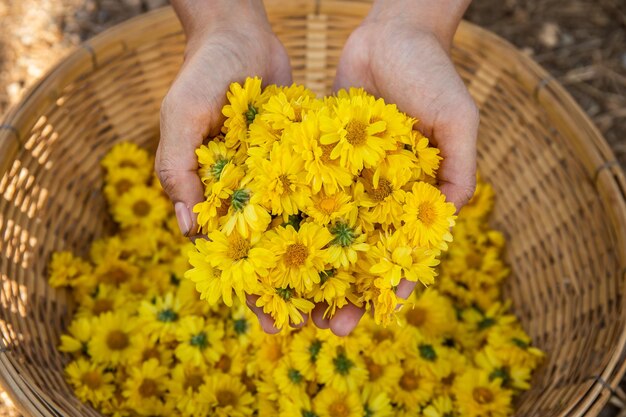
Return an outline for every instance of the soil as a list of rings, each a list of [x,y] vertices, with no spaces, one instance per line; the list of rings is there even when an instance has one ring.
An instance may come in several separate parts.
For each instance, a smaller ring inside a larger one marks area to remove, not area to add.
[[[626,169],[626,3],[622,0],[474,0],[465,18],[503,36],[537,61],[565,86],[598,126],[610,144],[622,166]],[[121,21],[165,4],[167,0],[0,0],[0,117],[13,104],[19,101],[26,88],[43,75],[48,68],[62,58],[82,41]],[[14,417],[18,415],[6,394],[0,390],[0,417]],[[614,398],[602,415],[626,417],[623,404]]]

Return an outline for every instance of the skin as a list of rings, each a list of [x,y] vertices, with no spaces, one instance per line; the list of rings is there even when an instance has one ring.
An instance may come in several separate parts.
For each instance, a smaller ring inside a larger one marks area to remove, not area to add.
[[[367,91],[392,103],[396,103],[401,110],[420,120],[418,127],[440,150],[444,159],[438,173],[441,191],[459,208],[465,205],[475,190],[476,158],[476,141],[479,119],[478,110],[453,65],[449,55],[453,36],[470,0],[376,0],[369,14],[349,38],[340,57],[334,88],[364,87]],[[287,85],[291,83],[291,70],[286,52],[272,31],[260,0],[172,0],[187,36],[187,46],[183,66],[163,102],[161,110],[161,138],[156,158],[156,170],[163,186],[173,202],[181,232],[187,236],[197,228],[196,217],[190,209],[203,199],[202,185],[197,175],[197,160],[194,152],[204,138],[218,133],[224,119],[220,112],[226,101],[225,93],[231,82],[242,81],[248,76],[260,75],[266,84]],[[345,336],[352,331],[364,313],[363,309],[350,304],[339,310],[331,320],[323,319],[324,305],[318,305],[310,315],[319,328],[330,328],[336,335]],[[256,296],[248,296],[247,305],[257,316],[262,327],[268,333],[278,332],[271,318],[255,305]],[[397,294],[405,299],[414,290],[415,283],[401,281]]]

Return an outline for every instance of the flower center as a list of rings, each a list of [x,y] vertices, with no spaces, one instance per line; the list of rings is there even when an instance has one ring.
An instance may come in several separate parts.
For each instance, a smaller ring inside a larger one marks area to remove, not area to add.
[[[349,408],[344,402],[340,400],[333,403],[328,407],[329,416],[334,417],[347,417],[351,414]]]
[[[105,278],[105,282],[114,285],[118,285],[123,283],[127,281],[130,275],[124,269],[117,267],[110,270]]]
[[[237,398],[236,394],[229,390],[220,390],[216,392],[216,397],[220,407],[233,406],[237,405]]]
[[[284,288],[276,288],[276,291],[279,296],[284,300],[287,301],[291,298],[292,294],[292,289],[286,287]]]
[[[160,355],[158,349],[154,347],[150,347],[152,348],[146,348],[142,353],[142,361],[146,361],[150,359],[155,359],[160,360]]]
[[[393,188],[391,184],[388,180],[384,178],[379,178],[378,188],[371,188],[370,193],[373,200],[378,201],[382,201],[393,193]]]
[[[337,209],[336,199],[333,197],[324,197],[318,201],[317,204],[317,208],[324,213],[328,215],[334,213]]]
[[[171,309],[163,309],[158,313],[157,318],[159,321],[164,322],[174,322],[178,320],[178,314],[174,311]]]
[[[250,248],[250,244],[247,239],[245,239],[237,233],[233,233],[229,238],[229,244],[227,253],[227,257],[231,258],[233,261],[237,261],[246,258],[248,254]]]
[[[330,229],[331,233],[335,236],[331,244],[338,245],[344,247],[350,246],[354,241],[356,237],[354,230],[347,223],[338,222]]]
[[[320,146],[322,150],[322,154],[320,157],[320,161],[325,164],[328,164],[334,161],[330,158],[331,153],[334,148],[335,144],[329,144],[327,145],[320,145]]]
[[[418,208],[418,213],[417,218],[426,226],[432,226],[435,222],[437,215],[436,211],[433,205],[429,202],[422,202]]]
[[[233,192],[231,199],[231,204],[236,211],[241,211],[248,203],[250,199],[250,194],[248,190],[242,189],[238,189]]]
[[[473,398],[477,403],[482,404],[487,404],[493,402],[494,398],[494,396],[492,392],[488,388],[482,387],[477,387],[473,389],[472,394]]]
[[[133,204],[132,209],[133,213],[138,217],[145,217],[149,214],[151,210],[151,206],[150,203],[144,200],[138,200]]]
[[[107,346],[112,350],[122,350],[129,346],[129,339],[126,333],[119,330],[113,330],[108,333],[106,340]]]
[[[405,372],[402,376],[400,380],[399,384],[402,389],[406,391],[412,391],[418,388],[419,383],[418,385],[419,380],[416,374],[412,372]]]
[[[373,340],[379,343],[384,341],[393,339],[393,335],[394,335],[392,331],[388,329],[378,329],[380,330],[376,330],[373,334]]]
[[[122,160],[119,165],[120,168],[138,168],[137,164],[132,160]]]
[[[478,253],[474,251],[470,251],[466,256],[465,259],[467,265],[469,269],[472,269],[477,270],[481,268],[482,264],[482,256]]]
[[[347,356],[342,349],[333,360],[333,363],[337,372],[338,373],[345,376],[349,373],[354,364]]]
[[[289,267],[299,267],[305,264],[309,254],[309,250],[304,244],[300,243],[296,243],[288,246],[286,251],[284,257],[285,264]]]
[[[298,370],[291,368],[293,369],[289,369],[288,374],[288,376],[289,380],[295,384],[299,384],[302,380],[302,376],[301,374]]]
[[[96,390],[101,387],[102,383],[102,379],[100,373],[96,371],[87,371],[82,375],[81,379],[82,383],[92,390]]]
[[[148,288],[145,284],[145,283],[139,280],[135,280],[130,283],[129,287],[129,291],[132,293],[137,294],[144,294],[147,292]]]
[[[314,340],[313,340],[309,346],[308,350],[310,354],[310,362],[315,363],[317,359],[317,357],[320,351],[322,346],[322,342],[320,340],[316,339]]]
[[[369,376],[370,381],[375,381],[379,379],[383,374],[383,368],[382,366],[375,363],[371,360],[371,359],[367,358],[365,360]]]
[[[426,321],[427,317],[427,312],[424,308],[416,307],[407,312],[406,315],[407,322],[411,325],[415,327],[419,327],[423,325]]]
[[[421,357],[426,360],[429,361],[433,362],[437,359],[437,355],[435,350],[433,346],[428,344],[423,344],[418,347],[418,349]]]
[[[131,189],[132,185],[133,185],[131,181],[127,179],[120,179],[115,185],[116,192],[120,195],[125,193]]]
[[[146,378],[142,383],[139,388],[139,392],[142,397],[146,398],[154,396],[158,393],[158,387],[156,381],[152,379],[148,378]]]
[[[193,392],[197,392],[199,388],[203,383],[204,381],[202,373],[197,371],[193,371],[188,374],[185,379],[184,386],[184,390],[191,388]]]
[[[246,319],[244,318],[240,319],[234,320],[233,326],[236,334],[240,335],[246,333],[248,328],[248,324]]]
[[[105,312],[112,311],[113,309],[113,300],[109,299],[99,299],[97,300],[96,300],[93,306],[92,311],[94,315],[98,315]]]
[[[289,194],[291,191],[291,184],[292,184],[290,180],[286,174],[283,174],[278,177],[282,187],[282,193],[285,194]]]
[[[231,367],[232,361],[228,355],[223,354],[215,365],[217,369],[221,370],[224,373],[228,373]]]
[[[219,180],[221,176],[223,170],[226,165],[228,164],[229,160],[225,158],[221,157],[219,157],[214,164],[210,166],[209,171],[212,176],[217,180]]]
[[[202,331],[202,332],[192,336],[189,343],[192,346],[198,347],[200,349],[204,349],[208,347],[208,338],[206,332]]]
[[[360,146],[366,142],[367,135],[366,131],[367,125],[361,121],[352,119],[348,123],[345,128],[346,132],[346,140],[353,146]]]
[[[254,120],[258,112],[257,108],[255,107],[250,103],[248,107],[248,109],[244,114],[244,116],[246,120],[247,125],[250,125]]]

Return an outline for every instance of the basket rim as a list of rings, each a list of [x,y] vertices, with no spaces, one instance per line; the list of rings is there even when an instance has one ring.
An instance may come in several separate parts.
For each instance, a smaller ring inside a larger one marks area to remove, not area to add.
[[[576,155],[584,165],[590,180],[597,191],[614,229],[617,244],[616,251],[622,277],[626,282],[626,176],[605,139],[587,115],[558,81],[530,57],[522,53],[513,45],[496,34],[463,20],[454,39],[462,36],[488,44],[502,54],[507,55],[508,63],[515,71],[519,79],[546,111],[550,119],[561,121],[558,129],[574,141]],[[110,28],[82,43],[50,69],[33,85],[29,88],[21,100],[8,110],[0,123],[0,175],[4,175],[10,168],[15,156],[24,145],[28,133],[40,117],[38,111],[56,102],[64,88],[77,78],[97,70],[100,62],[104,62],[129,48],[134,40],[128,35],[159,25],[171,24],[174,14],[170,5],[132,18]],[[50,416],[61,415],[45,393],[19,372],[0,338],[0,384],[12,399],[17,408],[25,415]],[[620,363],[626,352],[626,329],[623,329],[616,346],[606,367],[591,380],[588,390],[575,402],[562,412],[560,416],[583,415],[591,409],[598,410],[606,403],[626,372],[626,363]],[[315,14],[324,13],[323,0],[310,2],[307,12]],[[332,11],[352,15],[349,7],[335,8]],[[268,9],[273,5],[278,6],[280,0],[264,0]],[[359,3],[345,2],[348,7]],[[626,292],[622,301],[626,304]],[[626,318],[626,308],[622,314]]]

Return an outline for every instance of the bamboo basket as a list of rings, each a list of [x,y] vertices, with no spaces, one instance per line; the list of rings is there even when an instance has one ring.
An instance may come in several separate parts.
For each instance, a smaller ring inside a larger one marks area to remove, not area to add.
[[[478,154],[480,171],[498,193],[493,225],[504,232],[508,240],[508,260],[514,272],[505,291],[533,342],[548,353],[547,361],[535,377],[533,388],[518,400],[517,416],[596,416],[615,390],[626,368],[621,360],[625,351],[626,191],[625,177],[603,137],[562,87],[537,65],[497,36],[464,22],[456,35],[453,59],[482,112]],[[117,142],[130,140],[152,149],[156,148],[160,104],[182,61],[185,37],[171,9],[166,8],[126,22],[87,42],[46,75],[6,117],[0,127],[0,380],[24,414],[38,416],[98,416],[97,412],[79,402],[63,379],[63,367],[68,359],[55,350],[60,336],[70,319],[71,303],[66,292],[48,287],[45,267],[53,251],[70,250],[85,254],[89,241],[106,233],[111,227],[100,190],[102,181],[99,159]],[[296,81],[321,94],[329,93],[343,42],[369,9],[368,1],[267,1],[266,5],[275,30],[289,51]]]

